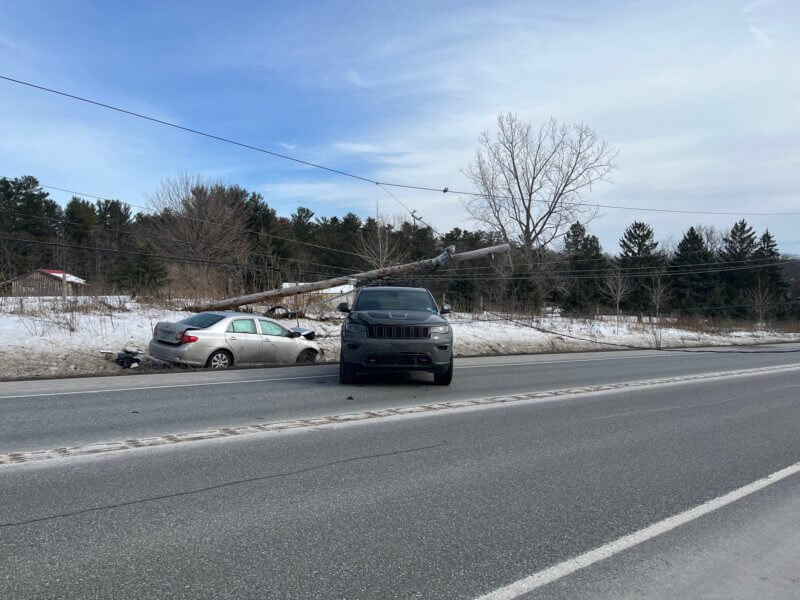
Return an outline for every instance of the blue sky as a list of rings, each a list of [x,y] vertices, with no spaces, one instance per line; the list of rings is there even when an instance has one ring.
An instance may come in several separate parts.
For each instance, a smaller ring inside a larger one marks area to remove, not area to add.
[[[498,111],[514,111],[536,124],[553,117],[565,122],[584,121],[621,151],[613,184],[597,187],[588,199],[603,203],[698,210],[765,211],[800,210],[797,177],[800,167],[800,3],[793,0],[674,2],[435,2],[303,2],[49,2],[0,0],[0,73],[85,96],[376,179],[468,190],[462,171],[473,157],[480,132],[492,127]],[[0,175],[32,174],[47,184],[144,204],[161,180],[187,171],[257,190],[283,215],[304,204],[323,216],[353,211],[362,215],[403,213],[398,204],[372,186],[0,81]],[[624,227],[636,218],[650,222],[660,239],[676,241],[688,226],[701,222],[727,229],[736,218],[653,214],[606,210],[589,227],[612,252]],[[399,198],[439,229],[471,226],[457,196],[398,191]],[[756,217],[749,219],[760,231],[769,226],[785,251],[800,252],[800,217]]]

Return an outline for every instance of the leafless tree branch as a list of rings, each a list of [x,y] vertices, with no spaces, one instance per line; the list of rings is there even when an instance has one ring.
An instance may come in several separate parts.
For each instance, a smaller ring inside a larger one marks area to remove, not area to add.
[[[553,119],[536,130],[513,113],[501,113],[498,117],[496,136],[486,132],[481,135],[475,159],[465,172],[481,194],[461,199],[473,220],[495,232],[506,242],[514,242],[522,248],[530,267],[534,263],[534,249],[546,246],[563,235],[570,224],[576,221],[587,222],[596,216],[596,209],[581,201],[595,184],[606,180],[614,169],[617,151],[584,124],[560,125]]]

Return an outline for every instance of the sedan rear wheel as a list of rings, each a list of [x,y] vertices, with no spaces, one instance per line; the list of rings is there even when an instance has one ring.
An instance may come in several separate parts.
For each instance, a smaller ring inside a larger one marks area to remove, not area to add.
[[[207,368],[216,369],[226,369],[232,367],[233,363],[233,357],[228,351],[222,350],[216,350],[208,359],[206,365]]]

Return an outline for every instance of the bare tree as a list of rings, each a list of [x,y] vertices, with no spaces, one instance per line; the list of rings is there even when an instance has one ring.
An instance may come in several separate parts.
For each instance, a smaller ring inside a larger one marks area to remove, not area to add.
[[[772,294],[770,289],[762,283],[762,278],[758,276],[756,286],[746,291],[745,296],[751,305],[755,313],[757,322],[756,327],[763,326],[765,316],[772,304]]]
[[[663,273],[659,272],[652,275],[651,284],[644,286],[651,305],[655,312],[656,320],[659,317],[661,309],[668,300],[670,296],[670,290],[668,282],[664,280]]]
[[[584,124],[560,125],[553,118],[537,130],[513,113],[498,115],[498,128],[495,138],[487,131],[482,134],[476,157],[465,172],[481,194],[463,199],[464,206],[474,220],[497,234],[506,242],[520,244],[528,261],[533,261],[535,248],[545,246],[565,233],[567,227],[577,221],[586,222],[596,216],[596,208],[581,201],[585,194],[597,183],[605,180],[616,167],[614,161],[618,152]]]
[[[184,175],[163,181],[161,186],[150,198],[150,205],[157,214],[147,220],[149,233],[160,238],[156,245],[161,253],[176,257],[195,259],[195,263],[177,262],[170,266],[172,278],[188,288],[197,298],[225,293],[229,295],[240,291],[244,274],[233,267],[216,266],[211,263],[247,263],[250,247],[247,233],[244,229],[247,214],[245,202],[248,193],[240,187],[207,182],[199,177]]]
[[[398,264],[406,258],[401,245],[396,236],[392,235],[396,224],[382,218],[370,219],[360,231],[355,241],[355,250],[361,257],[367,266],[374,269],[380,269]]]
[[[604,279],[601,286],[601,293],[608,298],[614,303],[618,323],[620,315],[620,306],[623,300],[629,296],[633,289],[630,280],[623,275],[620,269],[617,269]]]
[[[720,231],[714,226],[696,225],[695,229],[703,238],[709,250],[716,256],[722,251],[724,243],[724,233]]]

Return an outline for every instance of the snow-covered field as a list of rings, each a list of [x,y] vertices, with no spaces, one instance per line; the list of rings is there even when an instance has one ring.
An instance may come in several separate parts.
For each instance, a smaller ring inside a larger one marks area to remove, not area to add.
[[[187,317],[187,312],[138,303],[126,297],[103,297],[99,298],[80,298],[66,310],[60,298],[0,298],[0,379],[75,375],[128,373],[100,354],[102,350],[120,351],[123,347],[146,350],[153,327],[158,321],[174,321]],[[454,331],[456,356],[464,356],[614,349],[607,343],[628,345],[643,348],[766,343],[773,342],[800,341],[800,333],[743,330],[720,333],[706,333],[676,329],[665,322],[660,328],[626,319],[618,324],[612,316],[593,319],[569,319],[554,315],[513,323],[488,313],[479,316],[456,314],[450,318]],[[339,322],[300,319],[300,325],[314,328],[326,359],[336,361],[339,350]],[[166,368],[162,364],[145,361],[143,370]],[[529,326],[555,331],[561,335],[541,332]]]

